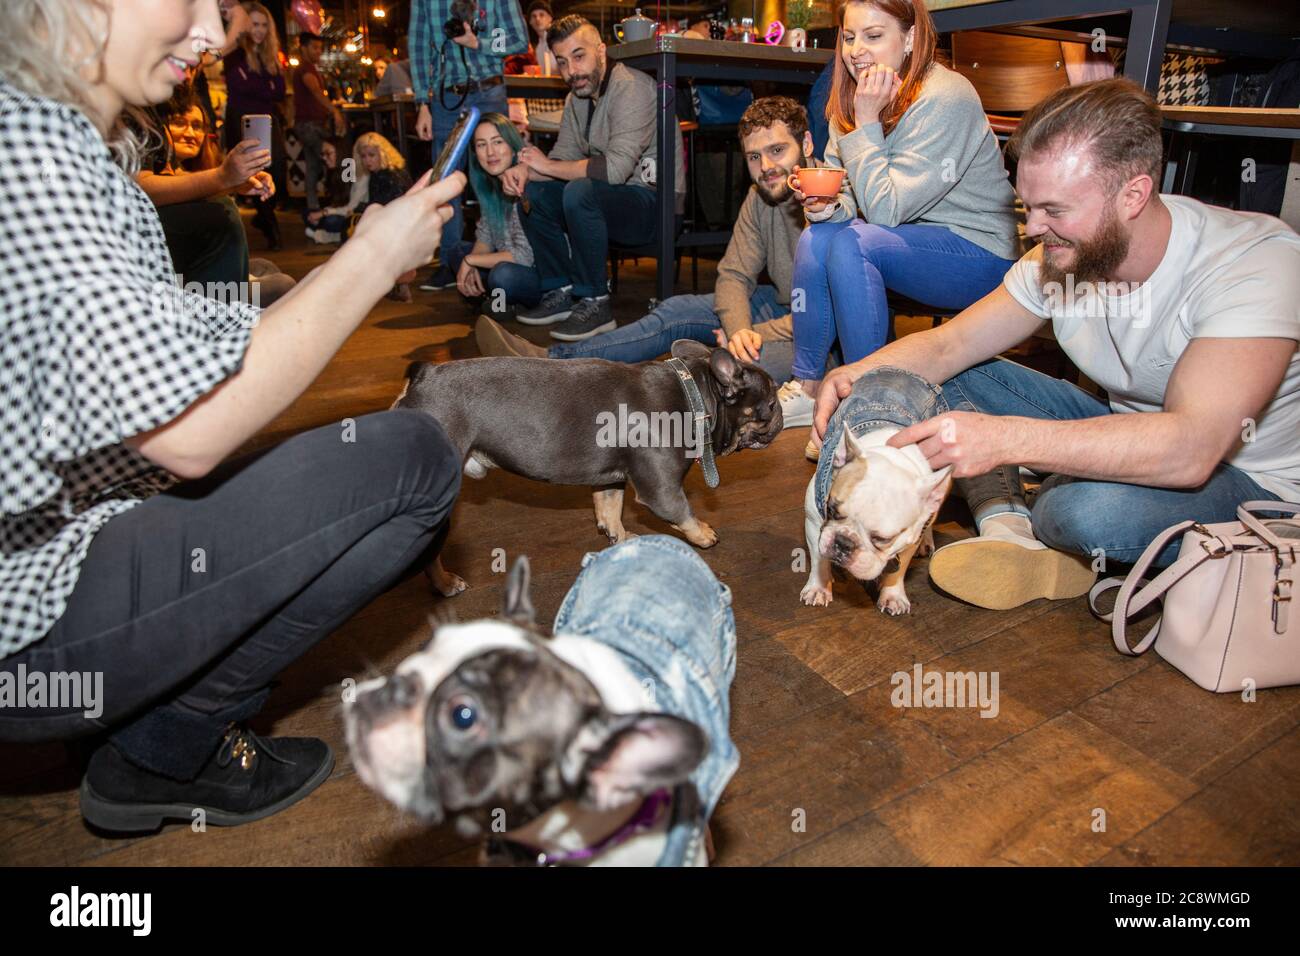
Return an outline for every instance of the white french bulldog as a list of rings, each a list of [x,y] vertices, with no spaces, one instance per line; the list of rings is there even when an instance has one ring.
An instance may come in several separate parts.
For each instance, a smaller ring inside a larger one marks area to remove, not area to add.
[[[951,465],[935,472],[915,443],[898,449],[885,444],[901,428],[887,427],[869,431],[855,438],[846,427],[835,453],[833,478],[827,498],[824,522],[816,503],[815,476],[809,483],[805,500],[805,528],[811,571],[800,597],[805,605],[822,606],[831,603],[831,563],[839,565],[859,581],[881,580],[877,605],[882,612],[897,616],[911,611],[903,580],[913,554],[925,555],[933,550],[932,522],[951,486]]]

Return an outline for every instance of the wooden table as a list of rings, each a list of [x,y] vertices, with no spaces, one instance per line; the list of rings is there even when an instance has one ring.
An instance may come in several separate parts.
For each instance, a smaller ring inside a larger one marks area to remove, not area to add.
[[[657,180],[656,201],[658,262],[656,296],[661,301],[672,295],[676,239],[674,190],[676,157],[674,129],[677,123],[675,104],[676,83],[679,77],[738,83],[760,80],[813,84],[830,58],[833,51],[810,48],[800,54],[786,47],[700,39],[669,34],[634,42],[609,45],[608,58],[654,76],[657,81]],[[724,243],[729,232],[719,235]]]
[[[558,75],[543,76],[533,75],[505,75],[505,83],[508,97],[539,98],[551,98],[555,96],[562,98],[567,95],[568,87],[564,80]]]
[[[1183,195],[1190,189],[1197,165],[1200,137],[1210,135],[1300,139],[1300,108],[1192,107],[1161,107],[1164,127],[1172,132],[1161,191]]]

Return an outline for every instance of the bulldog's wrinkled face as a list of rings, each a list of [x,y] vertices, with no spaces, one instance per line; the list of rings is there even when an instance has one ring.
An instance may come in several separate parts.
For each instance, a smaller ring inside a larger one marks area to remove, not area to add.
[[[725,348],[710,348],[692,340],[679,340],[673,343],[671,354],[681,359],[704,358],[708,359],[710,380],[717,403],[717,424],[714,431],[715,453],[725,455],[741,449],[766,447],[780,434],[784,426],[776,384],[768,373],[754,364],[737,359]]]
[[[426,646],[400,664],[393,676],[360,684],[352,702],[344,706],[347,740],[360,779],[396,805],[434,824],[452,818],[463,835],[472,836],[486,829],[496,811],[504,811],[507,830],[517,828],[567,798],[593,808],[611,809],[688,778],[708,748],[703,733],[693,724],[665,714],[612,714],[606,709],[599,693],[588,677],[547,649],[547,640],[532,630],[532,610],[527,598],[527,562],[521,559],[512,571],[507,589],[507,619],[440,626]]]
[[[943,501],[950,478],[949,467],[923,478],[888,452],[872,449],[863,450],[847,429],[844,447],[845,463],[835,471],[827,498],[826,513],[817,542],[820,554],[861,581],[870,581],[898,567],[897,556],[918,542],[927,523],[931,520]]]

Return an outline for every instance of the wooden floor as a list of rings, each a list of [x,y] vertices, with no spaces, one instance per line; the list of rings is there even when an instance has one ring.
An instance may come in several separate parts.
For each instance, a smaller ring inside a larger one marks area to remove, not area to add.
[[[1083,600],[1034,603],[1010,612],[983,611],[945,597],[928,584],[923,560],[909,574],[910,617],[884,617],[858,587],[840,583],[831,608],[804,608],[797,599],[806,574],[792,570],[793,550],[802,547],[802,497],[814,465],[801,458],[806,432],[791,429],[768,449],[721,460],[721,487],[709,491],[695,468],[686,482],[695,509],[721,536],[705,559],[733,593],[740,645],[731,724],[742,762],[712,821],[719,865],[921,864],[1300,864],[1300,688],[1262,691],[1253,703],[1200,690],[1153,654],[1135,660],[1118,655]],[[494,471],[483,481],[466,480],[444,558],[472,587],[451,602],[430,596],[419,577],[377,599],[287,671],[257,724],[259,730],[321,736],[335,748],[338,763],[331,779],[307,800],[272,818],[238,828],[197,833],[180,824],[145,838],[107,839],[89,832],[77,812],[78,767],[65,746],[0,747],[0,862],[54,864],[404,864],[466,864],[475,850],[448,830],[431,830],[403,816],[360,784],[345,750],[340,724],[340,681],[390,669],[428,635],[427,614],[450,606],[461,620],[495,612],[503,576],[491,571],[492,549],[531,557],[539,616],[553,616],[586,551],[601,548],[587,489],[550,487]],[[306,394],[259,437],[259,443],[389,406],[410,359],[445,360],[473,355],[472,313],[453,292],[418,294],[410,306],[383,301]],[[1001,707],[991,720],[972,709],[894,708],[890,676],[919,662],[927,671],[998,672]],[[651,291],[652,262],[624,270],[616,314],[623,320],[640,314]],[[286,215],[291,249],[275,259],[299,276],[323,259],[323,250],[306,251]],[[939,544],[968,533],[965,506],[951,500],[938,527]],[[625,519],[632,532],[669,532],[664,524],[632,504]],[[702,287],[714,281],[709,267],[701,269]]]

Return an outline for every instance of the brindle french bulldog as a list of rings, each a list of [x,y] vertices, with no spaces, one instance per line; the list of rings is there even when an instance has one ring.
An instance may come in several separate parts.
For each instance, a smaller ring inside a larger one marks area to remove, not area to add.
[[[463,457],[465,474],[481,479],[491,466],[550,483],[593,486],[597,527],[615,544],[631,536],[622,525],[624,487],[630,480],[638,500],[701,549],[718,542],[714,529],[694,516],[681,482],[699,452],[688,402],[676,372],[665,362],[622,363],[596,359],[557,360],[521,357],[489,357],[442,363],[412,363],[405,387],[393,406],[420,409],[438,420]],[[685,361],[703,398],[714,455],[724,456],[741,449],[765,447],[782,432],[783,422],[775,384],[765,370],[733,357],[729,351],[683,339],[674,342],[670,354]],[[444,569],[439,559],[428,572],[434,587],[447,597],[465,589],[465,581]]]

